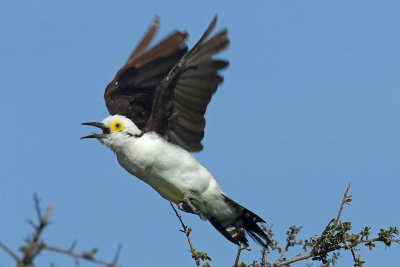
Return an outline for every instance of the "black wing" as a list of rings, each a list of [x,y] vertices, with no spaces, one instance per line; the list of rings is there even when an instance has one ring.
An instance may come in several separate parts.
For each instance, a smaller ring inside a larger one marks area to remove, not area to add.
[[[187,53],[179,61],[170,71],[161,82],[155,91],[152,105],[151,114],[144,131],[154,131],[164,137],[168,141],[178,145],[191,152],[199,151],[203,148],[201,141],[204,136],[205,120],[204,116],[207,106],[216,90],[218,86],[224,79],[217,72],[228,65],[228,61],[216,60],[211,57],[227,47],[229,43],[226,30],[223,30],[208,39],[207,38],[216,25],[217,17],[215,17],[203,35],[193,48]]]
[[[136,124],[138,128],[143,128],[147,123],[151,113],[154,96],[157,86],[159,86],[162,80],[171,70],[187,51],[187,47],[185,41],[188,33],[175,31],[157,45],[150,49],[147,48],[158,28],[159,20],[157,16],[151,26],[143,38],[134,50],[125,64],[118,72],[113,80],[107,86],[104,95],[107,108],[111,115],[119,114],[128,117]]]

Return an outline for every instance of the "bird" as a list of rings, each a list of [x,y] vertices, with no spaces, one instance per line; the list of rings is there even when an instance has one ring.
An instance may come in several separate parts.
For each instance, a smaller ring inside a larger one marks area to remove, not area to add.
[[[148,48],[159,26],[159,17],[155,17],[151,25],[126,62],[106,88],[104,94],[105,103],[110,115],[101,122],[86,122],[81,124],[99,128],[102,132],[81,137],[81,139],[95,138],[114,152],[120,165],[129,173],[151,186],[163,198],[176,204],[179,209],[185,212],[198,215],[201,219],[209,221],[225,238],[237,245],[249,245],[247,235],[266,249],[272,244],[271,240],[259,225],[265,222],[262,218],[233,200],[222,191],[211,173],[195,159],[192,153],[203,150],[202,140],[204,136],[206,109],[219,84],[224,80],[219,71],[229,66],[227,60],[214,59],[214,55],[226,49],[230,42],[227,35],[227,28],[211,36],[217,22],[216,15],[199,40],[189,51],[186,44],[187,32],[175,31],[157,44]]]

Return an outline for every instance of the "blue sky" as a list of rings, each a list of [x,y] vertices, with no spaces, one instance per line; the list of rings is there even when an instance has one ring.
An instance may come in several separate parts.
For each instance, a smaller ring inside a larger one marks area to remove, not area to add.
[[[228,28],[231,45],[220,57],[230,60],[230,67],[223,72],[225,81],[214,96],[206,113],[207,125],[203,151],[194,155],[210,170],[228,195],[272,224],[276,239],[283,242],[286,229],[293,224],[304,226],[299,237],[306,238],[319,233],[336,213],[346,186],[350,181],[353,203],[343,211],[342,219],[352,221],[355,232],[368,225],[374,234],[382,227],[399,225],[400,128],[399,124],[400,104],[399,1],[265,1],[229,2],[203,1],[190,4],[186,1],[1,1],[0,6],[0,76],[2,82],[0,104],[1,117],[0,240],[16,250],[30,229],[25,219],[35,218],[32,197],[35,192],[43,199],[43,206],[54,204],[53,223],[43,236],[48,243],[67,248],[73,240],[78,240],[77,251],[98,246],[100,258],[111,259],[118,244],[124,244],[119,263],[125,266],[194,266],[184,235],[179,232],[180,224],[166,201],[148,186],[125,172],[118,164],[113,153],[93,140],[80,141],[79,137],[88,134],[90,129],[79,124],[86,121],[99,121],[108,115],[103,99],[103,90],[127,58],[155,15],[162,17],[158,40],[175,29],[188,30],[190,47],[198,39],[215,14],[219,14],[218,29]],[[232,266],[237,249],[208,224],[191,215],[183,214],[184,221],[193,228],[192,236],[196,249],[210,253],[212,266]],[[372,253],[364,248],[361,252],[368,266],[394,266],[398,264],[399,244],[386,249],[380,244]],[[45,253],[37,261],[37,266],[48,266],[51,261],[58,266],[73,266],[72,258]],[[245,253],[242,258],[246,263],[259,258],[259,247],[252,242],[253,251]],[[343,252],[338,266],[352,266],[351,254]],[[0,250],[0,267],[13,266],[13,261]],[[96,266],[82,261],[80,266]]]

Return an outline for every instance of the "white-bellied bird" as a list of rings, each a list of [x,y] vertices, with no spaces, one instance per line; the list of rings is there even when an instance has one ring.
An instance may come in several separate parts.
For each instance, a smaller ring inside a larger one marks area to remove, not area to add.
[[[174,203],[183,211],[195,214],[208,221],[224,236],[233,243],[248,245],[247,234],[258,243],[267,248],[271,241],[258,224],[266,222],[254,213],[235,202],[222,192],[218,184],[210,172],[189,153],[202,150],[201,140],[204,136],[205,120],[204,116],[207,106],[222,80],[219,71],[228,65],[227,61],[214,59],[213,56],[227,47],[229,43],[226,29],[210,37],[209,36],[216,24],[216,16],[198,41],[189,52],[185,43],[187,33],[176,31],[150,49],[148,47],[158,27],[159,22],[157,18],[132,53],[125,64],[106,88],[104,95],[107,108],[111,115],[100,122],[87,122],[82,124],[98,127],[103,131],[99,134],[95,133],[81,138],[95,138],[115,152],[119,163],[125,170],[151,186],[164,198]]]

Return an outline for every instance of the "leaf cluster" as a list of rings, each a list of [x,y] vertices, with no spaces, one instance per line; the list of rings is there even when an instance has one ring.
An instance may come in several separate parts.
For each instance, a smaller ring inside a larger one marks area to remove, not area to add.
[[[277,241],[273,241],[272,253],[274,251],[280,254],[276,258],[275,262],[266,262],[268,251],[262,250],[262,258],[259,263],[253,261],[249,266],[242,262],[235,266],[244,267],[271,267],[288,266],[292,263],[309,259],[319,262],[321,266],[326,267],[336,265],[341,251],[350,251],[354,262],[354,266],[361,267],[366,263],[362,259],[360,254],[357,254],[362,244],[366,246],[371,250],[374,248],[376,243],[381,242],[388,247],[394,242],[399,243],[400,239],[394,239],[400,235],[397,227],[390,227],[387,229],[380,229],[376,237],[371,237],[371,228],[366,226],[360,231],[355,233],[351,232],[352,228],[352,223],[348,221],[342,222],[340,219],[342,210],[345,204],[349,204],[353,201],[351,195],[347,195],[350,185],[349,185],[343,197],[337,216],[330,221],[320,235],[316,235],[305,240],[297,240],[297,236],[303,227],[291,226],[286,233],[286,241],[284,246],[280,246]],[[299,253],[295,257],[288,259],[285,256],[288,250],[296,247],[306,252],[303,254]],[[264,227],[264,230],[271,238],[273,235],[271,228],[267,229]]]

